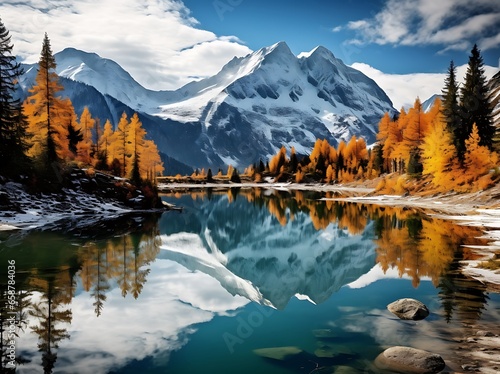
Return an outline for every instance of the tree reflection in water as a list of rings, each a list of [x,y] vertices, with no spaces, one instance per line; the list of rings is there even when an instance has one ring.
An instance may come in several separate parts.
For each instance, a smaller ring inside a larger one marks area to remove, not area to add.
[[[213,237],[224,255],[234,249],[234,245],[252,238],[252,231],[262,223],[258,219],[274,220],[270,230],[276,231],[299,220],[308,227],[299,234],[306,235],[334,227],[345,236],[363,236],[363,242],[369,242],[370,261],[378,264],[384,273],[396,269],[399,276],[410,277],[413,285],[416,289],[424,277],[429,278],[438,289],[446,320],[470,324],[479,318],[489,298],[485,287],[463,276],[460,271],[460,260],[473,258],[475,252],[466,250],[465,245],[483,244],[481,229],[458,225],[426,215],[416,209],[375,206],[333,201],[333,193],[322,194],[299,191],[288,192],[257,189],[230,189],[226,191],[194,191],[190,197],[194,209],[168,221],[168,227],[161,234],[188,232],[202,235],[210,224],[223,226],[225,236]],[[93,311],[98,318],[106,313],[107,294],[116,288],[124,298],[139,299],[149,276],[150,266],[160,252],[161,240],[157,217],[152,216],[140,222],[115,225],[127,229],[118,233],[108,226],[104,237],[97,235],[87,239],[62,234],[32,233],[9,246],[0,242],[0,262],[19,255],[17,287],[20,291],[17,317],[20,323],[29,321],[29,326],[18,330],[18,335],[30,331],[36,334],[44,372],[51,373],[55,369],[59,344],[70,337],[68,330],[72,320],[71,303],[78,285],[92,300]],[[334,273],[336,264],[350,261],[356,248],[351,248],[347,243],[340,256],[328,256],[318,253],[319,262],[313,262],[315,275],[304,279],[316,283],[328,291],[322,296],[327,297],[335,291],[322,275],[320,267],[325,265],[326,273]],[[226,265],[229,270],[259,288],[259,277],[249,279],[239,272],[249,266],[238,266],[247,259],[241,256]],[[261,257],[255,252],[255,271],[265,271],[274,266],[273,258]],[[6,369],[5,331],[6,321],[2,309],[2,367]],[[7,285],[1,284],[1,309],[5,304]],[[300,260],[291,254],[286,263],[291,266]],[[227,200],[227,206],[216,208],[217,200]],[[186,198],[186,195],[172,194],[167,199]],[[18,363],[27,360],[18,351]],[[279,238],[285,244],[294,241],[290,238]],[[305,294],[310,285],[300,284]],[[258,214],[250,213],[250,208],[256,209]],[[2,274],[1,282],[8,278]],[[255,215],[248,218],[246,213]]]

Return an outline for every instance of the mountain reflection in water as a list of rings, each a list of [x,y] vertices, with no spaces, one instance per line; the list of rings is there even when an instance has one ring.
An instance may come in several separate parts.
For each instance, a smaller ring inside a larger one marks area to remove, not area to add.
[[[480,230],[423,215],[414,209],[385,208],[320,200],[323,195],[300,192],[280,192],[257,189],[212,191],[166,195],[164,199],[184,207],[183,213],[167,212],[160,218],[153,216],[117,223],[116,233],[82,237],[75,233],[35,232],[5,236],[0,244],[1,263],[16,261],[16,310],[17,325],[16,354],[19,360],[17,372],[67,372],[90,373],[123,372],[163,372],[167,367],[173,372],[181,372],[183,352],[196,350],[197,338],[213,345],[221,358],[229,355],[227,337],[235,322],[257,303],[274,314],[262,318],[286,327],[287,316],[299,307],[294,300],[308,300],[308,305],[318,304],[308,312],[319,321],[337,293],[366,288],[379,280],[408,279],[417,294],[424,287],[430,305],[445,323],[473,322],[481,319],[488,310],[489,296],[484,286],[460,275],[459,260],[474,258],[474,251],[463,246],[483,244]],[[391,285],[391,291],[366,301],[360,320],[356,318],[356,328],[363,329],[365,337],[393,323],[383,312],[388,299],[402,286]],[[2,326],[2,340],[6,344],[9,320],[7,265],[0,269]],[[230,360],[248,360],[248,370],[262,370],[263,363],[246,347],[256,336],[236,344],[231,349],[241,348]],[[353,315],[339,298],[336,310],[344,329],[353,328]],[[374,356],[390,339],[381,333],[374,337]],[[366,315],[373,310],[380,314],[377,318],[378,328],[370,327]],[[9,368],[6,349],[4,344],[2,365],[6,373]],[[424,281],[432,285],[432,291],[420,284]],[[311,322],[299,321],[303,324],[304,330]],[[262,336],[271,343],[275,338]]]

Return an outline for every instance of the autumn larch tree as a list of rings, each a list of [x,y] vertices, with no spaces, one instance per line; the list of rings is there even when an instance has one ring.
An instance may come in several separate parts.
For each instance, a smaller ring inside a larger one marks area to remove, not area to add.
[[[143,148],[141,155],[140,165],[142,178],[152,181],[155,185],[157,176],[162,174],[164,170],[163,162],[162,161],[156,145],[152,140],[145,140]],[[207,175],[207,180],[212,179],[212,173],[209,168]]]
[[[144,139],[146,132],[142,126],[142,122],[141,122],[137,113],[135,113],[132,117],[129,125],[130,129],[129,134],[129,140],[128,142],[131,146],[131,157],[133,158],[131,171],[130,172],[130,177],[132,182],[137,185],[140,185],[142,180],[140,170],[140,156],[142,152],[144,145]]]
[[[422,152],[422,156],[423,174],[432,176],[432,182],[436,187],[449,188],[453,185],[453,176],[451,173],[454,169],[454,164],[456,157],[456,149],[453,143],[453,138],[443,115],[439,115],[433,122],[429,132],[420,146]]]
[[[498,162],[498,158],[495,152],[490,151],[487,146],[481,144],[478,128],[475,123],[473,124],[472,131],[469,137],[465,142],[466,150],[464,157],[465,174],[468,179],[467,182],[471,182],[488,173],[491,168]]]
[[[130,124],[127,117],[127,115],[124,111],[114,134],[114,142],[112,143],[112,147],[110,151],[114,158],[113,157],[112,163],[117,163],[113,160],[117,159],[120,164],[121,170],[121,176],[126,176],[129,169],[128,167],[129,163],[128,161],[131,155],[129,152],[130,148],[129,143]]]
[[[110,165],[113,160],[110,153],[111,145],[114,140],[114,135],[113,126],[109,120],[107,120],[104,125],[103,131],[99,139],[99,149],[97,157],[98,161],[95,168],[102,170],[108,170]]]
[[[28,123],[23,111],[22,103],[13,97],[17,80],[22,73],[20,65],[12,54],[13,45],[8,31],[0,19],[0,161],[0,175],[4,175],[15,176],[22,172],[27,170],[29,163],[26,153],[28,149],[27,136],[27,129]]]
[[[92,157],[91,157],[93,145],[92,136],[92,132],[94,128],[96,122],[93,118],[87,106],[85,106],[82,113],[80,117],[80,128],[82,139],[79,143],[77,148],[78,150],[78,160],[82,162],[87,165],[91,165],[92,161]]]
[[[50,168],[54,162],[58,162],[69,153],[68,140],[67,142],[68,130],[69,100],[62,99],[57,95],[63,88],[60,84],[57,74],[55,73],[56,63],[51,50],[50,41],[47,34],[45,34],[41,54],[35,86],[30,89],[31,96],[28,97],[25,103],[25,109],[29,122],[29,131],[32,135],[29,155],[38,159],[42,167]]]
[[[494,128],[492,125],[492,110],[488,98],[488,92],[484,70],[484,66],[483,59],[477,46],[475,44],[470,55],[464,84],[461,89],[460,106],[460,113],[462,121],[461,126],[459,155],[463,155],[465,151],[465,142],[471,134],[473,124],[476,124],[479,136],[481,141],[480,145],[487,146],[491,151],[492,147],[492,140],[494,133]]]

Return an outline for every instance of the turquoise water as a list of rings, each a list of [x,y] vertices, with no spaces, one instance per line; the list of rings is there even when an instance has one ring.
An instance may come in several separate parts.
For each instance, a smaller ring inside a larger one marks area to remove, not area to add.
[[[298,373],[364,372],[379,372],[372,362],[386,347],[405,345],[442,354],[450,371],[458,368],[460,357],[457,340],[467,334],[466,326],[477,325],[494,330],[498,324],[499,294],[490,292],[480,283],[458,272],[460,260],[474,257],[474,252],[467,245],[485,244],[478,229],[464,227],[423,215],[418,211],[318,201],[322,195],[251,190],[172,195],[163,198],[184,208],[182,212],[168,212],[160,216],[130,217],[107,225],[107,229],[92,228],[75,230],[67,226],[60,232],[2,234],[0,246],[0,274],[3,291],[8,289],[8,260],[16,263],[17,337],[16,341],[17,373]],[[419,299],[431,309],[431,316],[420,322],[401,321],[387,311],[386,305],[404,296]],[[9,317],[8,293],[3,292],[2,317]],[[9,362],[4,356],[3,367]]]

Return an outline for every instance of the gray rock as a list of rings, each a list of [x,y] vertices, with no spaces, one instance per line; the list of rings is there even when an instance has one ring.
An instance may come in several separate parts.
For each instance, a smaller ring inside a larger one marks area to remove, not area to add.
[[[399,346],[388,348],[378,356],[375,361],[375,365],[380,369],[406,373],[411,374],[429,374],[438,373],[444,369],[446,365],[442,357],[438,354],[434,354],[430,352],[409,347]]]
[[[388,305],[387,309],[401,319],[406,320],[421,320],[425,318],[429,315],[429,310],[424,304],[417,300],[409,298],[403,298],[405,299],[400,299]]]

